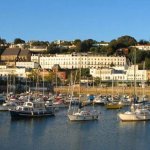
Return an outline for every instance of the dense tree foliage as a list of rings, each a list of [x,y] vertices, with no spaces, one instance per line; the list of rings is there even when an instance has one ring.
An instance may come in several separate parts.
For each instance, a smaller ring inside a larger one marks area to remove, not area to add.
[[[137,42],[133,37],[129,36],[121,36],[123,37],[119,37],[116,41],[115,39],[110,42],[108,47],[107,48],[107,54],[109,55],[113,55],[116,51],[118,49],[123,48],[127,48],[131,46],[135,46],[137,43]]]
[[[6,40],[1,38],[0,36],[0,46],[2,44],[6,44]]]
[[[31,46],[32,45],[33,46],[37,46],[46,47],[50,44],[49,43],[48,41],[36,41],[32,42]]]
[[[138,44],[143,45],[149,44],[149,41],[147,41],[143,39],[139,41]]]
[[[76,45],[75,52],[88,52],[92,46],[95,42],[93,39],[89,39],[82,41],[78,39],[77,38],[74,42],[75,47]]]
[[[150,69],[150,57],[146,57],[145,60],[145,67],[146,69]]]
[[[76,39],[73,41],[62,41],[59,43],[44,41],[34,41],[30,44],[33,46],[36,46],[47,47],[47,52],[45,52],[43,53],[54,54],[58,53],[56,54],[64,53],[64,54],[76,52],[78,53],[83,52],[87,53],[88,52],[95,55],[105,55],[109,56],[114,55],[125,55],[127,58],[127,60],[130,60],[133,64],[134,50],[132,47],[133,46],[138,45],[136,44],[143,45],[150,44],[150,42],[143,39],[139,40],[139,42],[137,42],[135,38],[127,35],[125,35],[113,40],[106,46],[100,45],[107,43],[104,41],[98,42],[92,39],[88,39],[84,40]],[[150,61],[150,53],[149,51],[137,50],[136,53],[136,59],[137,65],[138,63],[141,69],[144,61],[146,62],[146,69],[150,68],[149,59]],[[16,44],[25,43],[25,41],[19,38],[17,38],[14,40],[14,44]],[[6,40],[1,38],[0,39],[0,44],[6,44]],[[89,74],[88,72],[84,71],[83,75],[84,77],[84,74]],[[28,47],[29,43],[28,45],[27,43],[27,49]]]
[[[14,44],[24,44],[25,42],[25,41],[19,38],[15,38],[17,39],[14,39]]]
[[[83,67],[81,70],[81,76],[82,78],[86,77],[90,77],[91,75],[90,76],[90,72],[89,68],[84,69]]]
[[[140,50],[136,49],[136,63],[140,63],[144,61],[147,55],[147,52],[145,51]],[[130,48],[130,53],[128,54],[128,58],[133,62],[134,61],[135,51],[134,53],[134,48],[132,48],[131,50]]]
[[[121,36],[123,37],[119,37],[117,41],[118,43],[119,44],[120,44],[126,48],[130,46],[135,46],[137,43],[136,39],[130,36]],[[120,48],[122,48],[121,46]]]

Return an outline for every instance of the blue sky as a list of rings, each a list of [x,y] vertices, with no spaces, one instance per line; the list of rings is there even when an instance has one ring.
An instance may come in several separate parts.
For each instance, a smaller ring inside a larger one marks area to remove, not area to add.
[[[129,35],[133,37],[137,40],[143,39],[146,40],[150,40],[150,0],[3,0],[0,4],[0,37],[5,39],[10,42],[17,38],[21,38],[25,40],[25,41],[36,40],[52,41],[57,40],[70,40],[79,39],[83,40],[91,38],[98,41],[110,41],[124,35]]]

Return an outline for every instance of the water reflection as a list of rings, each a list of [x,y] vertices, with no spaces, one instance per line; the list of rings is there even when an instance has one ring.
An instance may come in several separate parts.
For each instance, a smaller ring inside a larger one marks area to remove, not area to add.
[[[0,134],[1,132],[0,140],[1,150],[8,150],[12,149],[19,150],[35,150],[33,149],[42,150],[86,150],[99,150],[97,149],[104,150],[128,150],[126,149],[133,150],[142,150],[140,149],[149,150],[150,132],[150,122],[122,122],[117,119],[118,110],[108,111],[103,107],[96,107],[96,109],[101,111],[101,115],[98,121],[76,122],[70,122],[67,117],[67,109],[61,110],[57,112],[55,117],[41,118],[21,120],[11,120],[9,113],[0,113]]]

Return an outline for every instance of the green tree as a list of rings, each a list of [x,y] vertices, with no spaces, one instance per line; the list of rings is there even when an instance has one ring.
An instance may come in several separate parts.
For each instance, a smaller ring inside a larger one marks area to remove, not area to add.
[[[48,41],[36,41],[32,42],[31,46],[32,45],[33,46],[37,46],[46,47],[50,44],[49,43]]]
[[[81,76],[84,77],[90,77],[91,75],[90,76],[90,72],[89,68],[84,68],[86,69],[82,68],[81,71]]]
[[[146,58],[145,61],[145,67],[146,69],[150,69],[150,58]]]
[[[126,35],[126,36],[119,37],[116,41],[115,39],[110,42],[108,48],[107,54],[110,55],[114,54],[115,53],[117,49],[123,48],[127,48],[131,46],[133,46],[137,44],[137,42],[133,37],[129,36]]]
[[[2,44],[6,44],[6,40],[1,38],[0,39],[0,46]]]
[[[60,53],[60,49],[56,44],[52,43],[47,47],[47,52],[51,54],[53,54]]]
[[[117,41],[115,39],[110,42],[108,47],[107,48],[107,55],[111,55],[114,54],[117,48]]]
[[[126,35],[126,36],[119,37],[117,40],[118,44],[124,45],[124,47],[119,47],[122,48],[126,48],[130,46],[135,46],[137,43],[136,39],[130,36]]]
[[[79,43],[81,43],[81,40],[79,39],[75,39],[77,40],[74,40],[73,44],[76,45]]]
[[[91,47],[89,51],[92,53],[96,54],[99,53],[99,48],[97,47]]]
[[[143,39],[139,41],[138,44],[143,45],[149,44],[149,41],[147,41]]]
[[[75,50],[75,52],[81,52],[82,45],[81,40],[75,40],[74,43],[76,47]]]
[[[52,72],[49,72],[48,76],[45,77],[45,80],[50,83],[53,83],[56,79],[56,74],[55,73],[51,71]]]
[[[136,53],[136,63],[140,63],[144,61],[146,56],[147,56],[147,52],[146,51],[138,50],[137,48]],[[129,54],[128,53],[128,57],[133,63],[134,59],[134,48],[131,48]]]
[[[94,82],[97,87],[100,83],[101,81],[101,79],[99,77],[95,77],[97,78],[94,78]]]
[[[19,38],[15,38],[17,39],[14,39],[14,44],[24,44],[25,42],[25,41]]]
[[[94,43],[95,43],[97,42],[92,39],[86,39],[88,40],[84,40],[81,44],[81,52],[88,52]]]

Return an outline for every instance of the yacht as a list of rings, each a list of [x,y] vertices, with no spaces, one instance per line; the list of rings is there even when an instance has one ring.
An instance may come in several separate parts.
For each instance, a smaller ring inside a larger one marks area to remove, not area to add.
[[[123,113],[119,113],[118,115],[121,121],[145,121],[150,120],[150,111],[146,109],[138,109],[138,108],[134,111],[127,111]]]
[[[16,107],[17,105],[17,103],[13,101],[8,101],[6,102],[1,105],[0,106],[0,111],[9,111],[7,110],[12,109]]]
[[[69,114],[68,112],[68,114],[69,120],[72,121],[83,121],[94,120],[98,120],[98,116],[99,116],[96,110],[90,111],[85,110],[81,110],[81,111]]]
[[[29,101],[27,102],[23,102],[25,103],[21,106],[18,106],[13,109],[8,110],[10,111],[11,118],[28,118],[39,117],[54,116],[55,114],[55,110],[53,106],[49,107],[46,107],[45,102],[38,101],[34,102]]]
[[[105,96],[99,95],[95,97],[93,101],[94,104],[101,105],[105,105],[107,102],[107,98]]]
[[[118,115],[121,121],[145,121],[150,120],[150,111],[146,108],[142,107],[145,105],[141,105],[137,104],[136,106],[136,103],[138,99],[136,92],[136,77],[135,79],[136,75],[135,77],[136,73],[136,66],[135,68],[136,61],[135,57],[134,60],[134,91],[133,104],[131,106],[130,110],[125,112],[119,113]],[[136,50],[135,48],[135,52],[134,57],[135,55],[136,57]]]
[[[77,104],[72,104],[74,105],[73,108],[70,104],[68,112],[68,117],[70,121],[83,121],[94,120],[98,120],[99,115],[100,113],[96,110],[94,109],[90,110],[83,108],[81,107],[83,107],[81,102],[80,102],[76,105]]]

